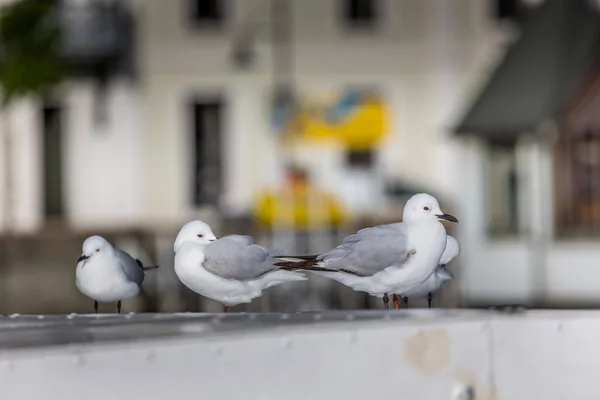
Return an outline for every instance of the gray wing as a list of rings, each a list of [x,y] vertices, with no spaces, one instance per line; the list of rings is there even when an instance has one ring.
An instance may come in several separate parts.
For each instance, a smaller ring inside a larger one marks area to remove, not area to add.
[[[362,229],[355,234],[345,238],[339,246],[332,250],[319,256],[317,260],[326,262],[325,268],[348,271],[363,276],[371,276],[392,265],[403,265],[409,257],[409,250],[407,246],[407,228],[405,224],[399,223],[393,224],[383,225]]]
[[[269,250],[261,246],[255,245],[245,240],[240,240],[244,236],[232,235],[217,240],[205,246],[204,252],[205,258],[204,262],[202,266],[208,271],[216,275],[227,279],[244,280],[253,280],[268,272],[279,269],[272,264],[276,261],[270,257]]]
[[[250,245],[254,243],[252,237],[247,235],[230,235],[224,237],[235,241],[245,245]]]
[[[142,265],[138,261],[134,259],[127,253],[119,249],[116,249],[116,253],[123,272],[127,279],[140,285],[142,284],[145,276]]]

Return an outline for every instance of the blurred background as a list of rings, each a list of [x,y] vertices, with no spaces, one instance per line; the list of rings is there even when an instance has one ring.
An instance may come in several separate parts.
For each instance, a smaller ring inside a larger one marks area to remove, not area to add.
[[[2,0],[0,16],[0,313],[63,313],[92,311],[92,301],[80,294],[75,285],[75,266],[85,236],[98,233],[146,263],[159,263],[162,267],[147,274],[144,293],[123,305],[124,311],[219,311],[221,306],[186,289],[173,273],[173,241],[183,222],[198,218],[210,223],[218,236],[232,233],[251,234],[258,243],[290,253],[318,253],[332,248],[345,236],[364,226],[400,221],[404,201],[422,190],[437,196],[444,211],[456,215],[461,223],[445,227],[462,242],[462,254],[448,266],[455,278],[434,295],[435,307],[475,307],[516,302],[533,307],[596,307],[600,302],[600,13],[594,0]],[[313,275],[309,282],[277,286],[249,305],[235,307],[233,311],[293,311],[381,307],[381,301]],[[410,307],[427,306],[425,301],[410,301]],[[102,311],[114,312],[113,304],[100,306]]]

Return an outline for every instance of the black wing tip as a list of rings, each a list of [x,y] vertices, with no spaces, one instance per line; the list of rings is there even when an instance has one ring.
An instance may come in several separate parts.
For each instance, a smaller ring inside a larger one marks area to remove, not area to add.
[[[275,255],[271,257],[274,258],[286,258],[297,259],[307,261],[316,261],[319,255],[309,255],[297,256],[279,255]]]
[[[292,271],[297,270],[301,270],[321,272],[341,272],[339,271],[321,267],[316,265],[315,261],[300,261],[296,262],[288,261],[283,262],[274,263],[274,265],[280,267],[285,270]]]

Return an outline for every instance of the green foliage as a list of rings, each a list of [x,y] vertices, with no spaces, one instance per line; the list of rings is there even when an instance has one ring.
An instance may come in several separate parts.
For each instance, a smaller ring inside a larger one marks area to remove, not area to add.
[[[58,0],[19,0],[0,8],[0,98],[2,107],[8,105],[14,98],[27,95],[40,93],[58,83],[65,77],[66,73],[59,56],[60,44],[60,30],[53,17],[58,5]]]

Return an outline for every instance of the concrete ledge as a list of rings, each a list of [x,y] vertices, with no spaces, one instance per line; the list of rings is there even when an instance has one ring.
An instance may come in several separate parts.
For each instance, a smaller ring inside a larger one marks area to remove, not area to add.
[[[0,381],[3,398],[86,399],[163,399],[167,398],[236,399],[371,399],[379,396],[409,399],[599,399],[600,395],[596,372],[600,370],[600,311],[530,311],[507,313],[493,311],[421,310],[302,313],[296,314],[172,314],[37,316],[0,317]]]

